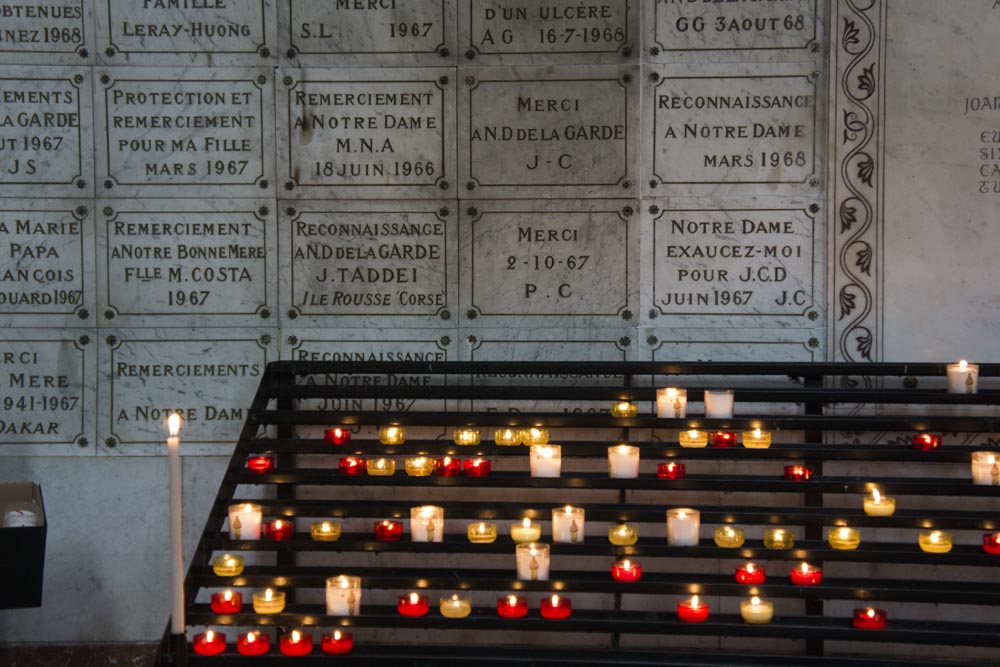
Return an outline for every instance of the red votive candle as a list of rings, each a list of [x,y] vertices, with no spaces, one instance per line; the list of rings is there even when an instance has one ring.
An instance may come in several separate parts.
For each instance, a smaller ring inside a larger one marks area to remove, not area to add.
[[[987,533],[983,535],[983,549],[988,553],[995,555],[1000,555],[1000,533]]]
[[[321,644],[321,649],[323,653],[333,655],[345,654],[350,652],[353,648],[353,635],[350,633],[345,633],[339,630],[322,635]]]
[[[812,566],[804,562],[799,566],[790,570],[790,577],[792,584],[800,586],[812,586],[819,585],[822,581],[822,569],[817,566]]]
[[[339,427],[335,427],[333,428],[324,429],[324,441],[329,444],[340,445],[351,443],[351,433],[349,430]]]
[[[293,534],[294,526],[293,522],[277,519],[271,522],[265,522],[262,527],[264,539],[275,541],[283,541],[290,540]]]
[[[242,593],[226,590],[213,593],[211,597],[210,607],[213,613],[220,614],[225,614],[238,613],[242,607]]]
[[[942,445],[942,439],[940,435],[928,434],[924,433],[914,435],[912,439],[912,445],[915,450],[928,451],[940,449]]]
[[[491,463],[488,459],[478,458],[473,459],[468,459],[464,461],[464,475],[476,477],[484,477],[489,475],[491,471]]]
[[[677,614],[680,620],[687,623],[701,623],[707,620],[709,615],[709,605],[698,598],[700,597],[696,595],[689,599],[679,602],[677,606]]]
[[[397,610],[399,614],[409,617],[421,617],[426,615],[429,610],[428,597],[414,592],[413,592],[399,597],[397,601]]]
[[[250,471],[262,474],[275,471],[276,465],[276,457],[272,454],[257,454],[249,456],[246,463],[246,467]]]
[[[657,472],[658,478],[671,480],[684,478],[686,475],[686,464],[675,462],[666,462],[657,465]]]
[[[377,541],[400,541],[403,531],[403,525],[400,521],[384,520],[374,524],[374,533]]]
[[[741,566],[737,566],[735,570],[735,579],[738,583],[746,585],[760,585],[766,582],[766,568],[752,563],[747,563]]]
[[[628,559],[617,560],[612,566],[611,571],[612,577],[615,581],[629,583],[636,582],[641,578],[642,572],[641,564],[637,561],[633,561]]]
[[[813,475],[813,471],[811,467],[800,465],[792,465],[790,466],[785,466],[783,475],[784,479],[792,481],[806,481],[811,479]]]
[[[716,431],[709,433],[708,439],[710,447],[725,448],[735,447],[737,444],[737,436],[736,432],[728,431]]]
[[[864,608],[855,608],[853,612],[853,624],[856,628],[864,630],[881,630],[886,627],[887,619],[887,613],[885,610],[869,607]]]
[[[257,631],[251,631],[238,637],[237,644],[237,650],[240,655],[247,656],[259,656],[268,652],[270,648],[270,640],[268,635]]]
[[[561,620],[569,617],[572,612],[571,600],[568,598],[562,598],[555,594],[548,598],[541,600],[540,605],[540,613],[543,618],[551,620]]]
[[[312,652],[313,646],[313,640],[311,635],[296,629],[287,634],[280,637],[279,642],[280,652],[284,655],[294,657],[305,656]]]
[[[508,595],[497,599],[497,612],[499,617],[511,619],[521,618],[527,615],[528,611],[528,604],[527,599],[519,597],[515,595]]]
[[[435,471],[437,475],[447,477],[460,475],[462,471],[462,459],[453,457],[435,458]]]
[[[350,476],[358,476],[366,474],[366,460],[362,457],[350,456],[339,459],[339,470],[340,474]]]
[[[193,640],[193,649],[196,654],[206,656],[216,655],[223,652],[226,647],[226,639],[224,634],[216,632],[212,630],[207,631],[196,635]]]

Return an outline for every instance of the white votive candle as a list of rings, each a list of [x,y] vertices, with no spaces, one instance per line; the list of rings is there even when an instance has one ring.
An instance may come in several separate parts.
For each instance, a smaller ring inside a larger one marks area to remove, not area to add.
[[[700,511],[689,508],[675,508],[667,511],[666,515],[667,519],[668,545],[673,546],[697,546],[699,541]]]
[[[228,516],[229,522],[229,538],[236,540],[260,540],[262,518],[262,509],[260,505],[252,503],[242,503],[229,506]]]
[[[961,394],[973,394],[977,393],[978,389],[979,365],[975,364],[969,364],[966,360],[962,360],[955,364],[950,364],[946,366],[947,375],[948,393]]]
[[[610,478],[637,478],[639,474],[639,470],[640,452],[639,448],[625,444],[620,444],[608,448],[608,469]]]
[[[561,447],[558,445],[531,445],[529,460],[531,477],[544,478],[556,478],[560,477],[561,469]]]
[[[583,508],[568,505],[564,507],[552,510],[552,522],[553,542],[560,543],[582,543],[584,539],[585,519],[585,512]]]
[[[331,577],[326,580],[326,614],[336,616],[355,616],[360,613],[361,591],[361,581],[359,577],[342,575],[335,577]]]
[[[426,505],[411,508],[411,519],[410,523],[411,533],[412,542],[442,542],[444,530],[444,509],[438,506]]]
[[[734,394],[733,390],[706,390],[704,393],[705,416],[709,418],[733,418]]]
[[[972,462],[971,467],[973,485],[981,485],[1000,486],[1000,453],[987,451],[976,451],[972,453]]]
[[[657,389],[656,397],[657,405],[657,416],[660,418],[681,418],[686,417],[687,397],[687,389],[675,388],[670,387]]]
[[[516,555],[517,575],[519,580],[548,580],[550,565],[550,552],[549,545],[537,543],[526,543],[516,545]]]

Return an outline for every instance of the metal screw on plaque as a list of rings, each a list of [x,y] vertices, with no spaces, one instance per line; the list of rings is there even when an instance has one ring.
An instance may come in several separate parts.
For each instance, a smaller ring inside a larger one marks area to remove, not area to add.
[[[449,345],[451,341],[450,337],[445,335],[440,337],[439,341],[442,346],[447,346]]]
[[[293,207],[287,207],[285,210],[285,214],[290,217],[294,217],[295,216],[297,212],[295,208]]]
[[[290,191],[294,189],[295,185],[294,181],[289,180],[285,182],[284,187],[285,189]]]
[[[107,437],[104,443],[106,447],[112,449],[116,447],[118,443],[114,437]]]
[[[439,184],[439,188],[443,191],[447,191],[450,187],[450,183],[446,180],[442,180]]]
[[[630,310],[626,309],[621,314],[622,319],[626,321],[628,321],[632,319],[633,318],[633,314]]]
[[[108,217],[110,217],[114,214],[114,210],[110,207],[104,207],[103,210],[103,214]]]
[[[271,335],[267,334],[262,334],[259,339],[260,343],[265,346],[269,345],[272,341]]]
[[[269,181],[266,179],[264,179],[260,181],[259,185],[260,189],[262,189],[266,190],[269,186]]]
[[[442,310],[439,315],[441,319],[446,321],[451,319],[451,315],[450,311],[446,310]]]
[[[618,341],[623,347],[627,347],[631,345],[631,338],[628,336],[623,336]]]
[[[443,217],[441,218],[447,217],[450,215],[450,211],[448,207],[443,207],[439,209],[439,217]]]
[[[109,309],[107,309],[104,313],[105,318],[110,320],[115,318],[115,314],[113,310]]]
[[[626,74],[621,77],[621,81],[625,84],[627,84],[631,83],[632,79],[632,78],[631,74]]]
[[[660,54],[659,48],[654,46],[649,49],[649,54],[652,56],[656,56]]]
[[[476,336],[472,335],[469,335],[466,340],[467,345],[472,345],[476,344],[478,340]]]
[[[285,76],[284,76],[282,80],[284,85],[288,86],[292,85],[293,81],[293,77],[287,75]]]
[[[450,50],[446,47],[441,47],[438,51],[439,55],[443,58],[447,58],[450,54]]]
[[[105,84],[109,83],[110,79],[109,75],[105,74],[101,74],[100,81]]]
[[[469,207],[466,212],[468,216],[472,217],[476,217],[479,213],[477,208],[473,207]]]
[[[476,81],[474,76],[468,75],[470,76],[466,76],[465,81],[466,85],[473,85]]]
[[[658,183],[655,179],[651,179],[648,184],[650,188],[650,189],[654,189],[658,187]]]
[[[88,337],[87,335],[83,335],[78,338],[78,342],[82,345],[84,346],[89,345],[90,341],[89,335]]]
[[[815,311],[810,311],[807,316],[810,320],[815,321],[817,320],[819,316],[818,312],[814,310]]]
[[[262,206],[258,208],[258,215],[263,216],[267,216],[269,212],[269,208],[266,206]]]
[[[465,56],[468,60],[472,60],[476,58],[476,51],[472,49],[470,49],[465,52]]]
[[[624,46],[620,51],[622,56],[627,58],[631,56],[632,55],[632,51],[631,47],[627,46]]]
[[[267,47],[260,47],[259,52],[260,56],[264,58],[269,58],[271,54],[270,49]]]
[[[107,178],[104,182],[104,187],[107,189],[112,189],[114,185],[113,181]]]
[[[478,316],[477,310],[473,309],[468,309],[466,313],[466,315],[467,319],[472,320],[476,319]]]
[[[85,437],[81,437],[77,439],[77,446],[81,448],[86,448],[89,444],[89,440]]]
[[[86,216],[88,211],[86,207],[84,206],[78,206],[75,210],[76,214],[81,217]]]
[[[919,385],[919,381],[917,377],[912,376],[908,376],[904,378],[903,383],[904,388],[911,389],[916,389]]]
[[[286,52],[286,57],[290,59],[293,59],[297,57],[297,53],[296,49],[292,48],[289,48]]]
[[[653,82],[655,82],[659,80],[659,74],[655,72],[651,72],[649,75],[649,80]]]
[[[632,207],[630,206],[625,206],[622,210],[622,215],[625,217],[630,217],[633,215],[634,211]]]
[[[632,185],[632,184],[630,180],[626,180],[622,182],[622,188],[626,190],[627,190],[631,189]]]
[[[654,215],[658,214],[660,210],[658,206],[656,205],[651,205],[648,210],[650,214]]]
[[[82,307],[77,313],[78,318],[82,320],[88,319],[90,314],[88,309]],[[81,338],[86,338],[85,336]]]
[[[84,80],[83,76],[79,74],[78,74],[73,77],[73,79],[74,83],[78,84],[82,84]]]
[[[78,50],[78,54],[81,58],[85,58],[89,57],[89,50],[85,48],[82,48]]]
[[[659,314],[657,310],[655,309],[650,309],[648,315],[649,319],[657,319]]]
[[[447,76],[441,76],[439,79],[439,83],[442,85],[448,85],[449,81],[449,77]]]
[[[106,337],[106,344],[110,346],[114,346],[118,341],[117,337],[113,335],[110,335]]]
[[[77,179],[75,183],[77,188],[79,189],[83,189],[86,187],[87,183],[85,180],[81,179]]]
[[[812,78],[818,80],[822,75],[822,73],[818,70],[816,70],[812,72]]]
[[[818,187],[820,184],[820,180],[817,178],[810,178],[809,181],[809,186],[812,187]]]
[[[290,345],[295,345],[299,342],[296,336],[288,336],[287,339],[287,343]]]
[[[259,314],[261,318],[264,319],[269,319],[271,315],[271,311],[266,308],[262,308]]]
[[[809,207],[809,211],[813,213],[818,213],[820,210],[820,205],[816,203],[811,203]]]
[[[267,82],[267,77],[264,75],[259,75],[257,78],[257,83],[260,85],[265,85]]]
[[[298,318],[298,313],[294,310],[289,310],[287,313],[288,318],[293,320]]]
[[[114,57],[116,54],[116,49],[112,47],[107,47],[104,52],[106,56],[110,57]]]
[[[810,338],[808,342],[809,347],[814,349],[819,347],[820,343],[818,339],[816,338]]]
[[[820,49],[819,45],[818,43],[814,43],[810,45],[810,51],[813,53],[818,53]]]
[[[473,181],[468,181],[466,185],[467,190],[471,191],[475,189],[476,185]]]
[[[649,335],[646,340],[646,341],[649,346],[653,346],[657,344],[659,342],[657,337],[654,335]]]

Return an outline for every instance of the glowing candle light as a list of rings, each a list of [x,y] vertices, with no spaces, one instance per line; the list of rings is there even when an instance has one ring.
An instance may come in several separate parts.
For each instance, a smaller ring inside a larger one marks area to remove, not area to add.
[[[551,620],[561,620],[567,618],[571,615],[572,610],[571,599],[554,594],[550,598],[542,599],[540,606],[540,613],[543,618]]]
[[[838,550],[852,550],[857,549],[860,544],[860,533],[857,529],[846,527],[831,529],[828,534],[828,541],[831,547]]]
[[[671,388],[658,388],[656,393],[657,413],[657,417],[662,418],[682,418],[686,417],[687,397],[687,390],[680,388]]]
[[[964,359],[955,364],[949,364],[946,368],[948,393],[957,394],[975,394],[978,390],[979,366],[975,364],[970,364]]]
[[[819,585],[822,581],[822,569],[817,566],[813,566],[803,561],[798,568],[793,568],[790,572],[790,579],[793,584],[801,586],[812,586]]]
[[[511,537],[515,543],[524,543],[537,542],[541,536],[541,527],[538,523],[533,523],[530,518],[525,518],[519,523],[512,524],[510,529]]]
[[[894,498],[888,497],[883,497],[877,488],[872,488],[872,498],[865,498],[863,501],[863,508],[866,515],[873,516],[889,516],[893,515],[896,507],[896,502]]]
[[[708,442],[708,437],[707,432],[692,429],[685,431],[681,431],[679,435],[679,443],[682,448],[703,448],[707,446]]]
[[[680,620],[687,623],[701,623],[707,620],[709,615],[709,605],[701,600],[698,595],[694,595],[690,599],[679,602],[677,606],[677,613]]]
[[[321,649],[323,653],[330,655],[340,655],[348,653],[353,649],[353,635],[350,633],[345,633],[338,629],[323,635],[321,641]]]
[[[766,601],[762,601],[758,596],[754,596],[749,600],[741,602],[740,608],[741,616],[745,623],[752,624],[766,624],[770,623],[773,617],[773,603]]]

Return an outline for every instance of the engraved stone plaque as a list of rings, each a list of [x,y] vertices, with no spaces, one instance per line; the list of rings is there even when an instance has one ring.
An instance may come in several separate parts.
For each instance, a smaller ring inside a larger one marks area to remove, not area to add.
[[[638,73],[637,67],[594,67],[533,68],[469,70],[464,77],[459,97],[459,146],[460,180],[464,198],[509,197],[634,197],[637,173]]]
[[[93,4],[82,0],[33,0],[19,4],[6,3],[0,7],[0,61],[4,64],[58,65],[87,65],[93,63]]]
[[[261,326],[276,314],[277,299],[275,214],[270,200],[182,200],[104,200],[98,203],[99,220],[97,242],[100,259],[98,296],[101,323],[120,326]]]
[[[821,18],[826,3],[818,0],[784,0],[780,2],[716,2],[683,0],[651,0],[643,3],[643,22],[648,37],[646,47],[651,62],[668,62],[689,58],[704,60],[801,60],[816,57],[820,50],[817,40]]]
[[[586,3],[558,0],[541,3],[531,0],[473,0],[459,4],[459,44],[467,63],[479,65],[525,64],[616,64],[637,56],[639,36],[638,0],[605,0],[601,2]]]
[[[812,362],[825,358],[819,344],[810,344],[810,340],[821,332],[817,330],[767,333],[763,334],[753,329],[711,329],[707,328],[665,329],[641,327],[639,359],[659,362],[682,361],[735,361]],[[725,385],[717,379],[709,382],[712,387]],[[738,378],[734,377],[733,386],[740,384]],[[782,377],[780,383],[787,383]]]
[[[441,201],[282,202],[281,291],[284,314],[301,325],[352,327],[383,325],[449,327],[457,304],[456,285],[457,212],[453,206],[443,206]]]
[[[821,77],[807,65],[769,65],[767,75],[722,68],[657,68],[650,73],[644,98],[644,154],[647,195],[704,194],[717,192],[722,185],[727,191],[758,192],[765,188],[769,191],[793,192],[818,191],[821,185],[823,124],[820,117],[823,106]]]
[[[96,29],[99,47],[99,60],[107,65],[128,64],[159,65],[241,66],[267,65],[273,61],[276,37],[274,0],[143,0],[100,0],[97,4]]]
[[[273,157],[269,137],[273,124],[272,71],[264,68],[224,68],[202,69],[164,68],[113,68],[100,72],[96,94],[98,193],[113,197],[180,195],[186,197],[264,196],[273,193]]]
[[[16,331],[0,330],[0,423],[0,455],[94,455],[96,382],[95,363],[96,342],[92,330],[21,329]]]
[[[93,311],[96,298],[93,250],[94,229],[91,200],[5,199],[0,205],[0,326],[80,326],[93,324]]]
[[[454,69],[404,69],[287,70],[279,73],[277,147],[282,192],[287,196],[307,198],[442,198],[452,196],[455,179],[455,92]]]
[[[476,324],[489,325],[558,326],[562,321],[584,325],[624,325],[637,313],[638,201],[632,200],[535,201],[483,201],[465,210],[461,230],[461,311],[466,321],[477,320]]]
[[[815,326],[822,310],[824,234],[815,225],[822,216],[820,203],[785,199],[767,201],[743,200],[743,204],[711,202],[689,206],[676,200],[658,200],[646,214],[643,264],[652,272],[641,282],[645,286],[642,312],[658,324],[669,326],[678,317],[711,322],[721,327],[736,326],[772,327]]]
[[[38,196],[42,187],[46,197],[77,197],[90,195],[93,189],[92,112],[91,73],[89,68],[79,67],[0,67],[0,145],[3,157],[0,161],[0,196]]]
[[[98,436],[103,452],[122,455],[163,454],[167,417],[177,411],[183,419],[180,436],[186,454],[219,453],[230,448],[239,435],[267,363],[277,358],[277,340],[268,329],[244,329],[229,332],[207,329],[106,329],[101,331],[99,373],[100,395]]]
[[[404,67],[430,67],[455,64],[455,42],[456,0],[423,0],[418,2],[390,0],[282,0],[278,5],[279,36],[283,60],[293,66],[318,67],[397,66]]]

